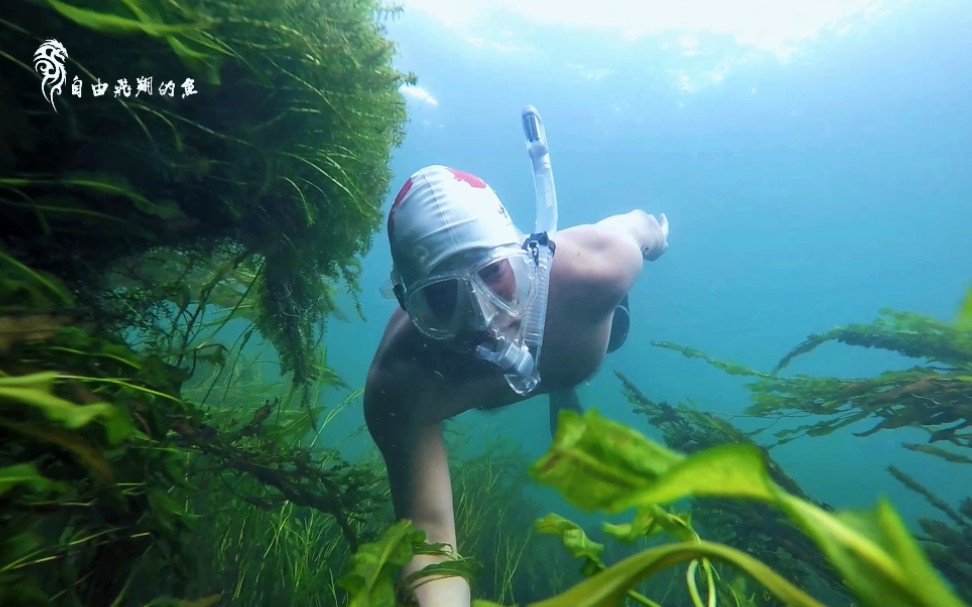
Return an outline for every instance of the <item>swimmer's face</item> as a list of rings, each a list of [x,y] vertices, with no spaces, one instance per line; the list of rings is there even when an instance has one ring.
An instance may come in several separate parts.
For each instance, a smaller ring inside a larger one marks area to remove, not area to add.
[[[449,323],[450,319],[457,318],[463,320],[463,327],[483,328],[495,316],[505,316],[495,305],[478,298],[473,289],[478,289],[481,294],[483,288],[487,289],[492,297],[502,302],[511,303],[515,300],[517,292],[516,276],[509,259],[500,259],[474,272],[479,280],[479,286],[473,287],[472,282],[456,279],[440,281],[424,287],[423,294],[430,317],[443,324]],[[499,328],[508,327],[512,320],[507,318]]]
[[[449,259],[446,264],[438,266],[426,281],[418,284],[407,298],[405,304],[413,320],[422,331],[435,339],[448,339],[455,343],[480,343],[485,340],[516,329],[527,308],[535,277],[534,261],[520,250],[478,253],[480,262],[467,256]]]

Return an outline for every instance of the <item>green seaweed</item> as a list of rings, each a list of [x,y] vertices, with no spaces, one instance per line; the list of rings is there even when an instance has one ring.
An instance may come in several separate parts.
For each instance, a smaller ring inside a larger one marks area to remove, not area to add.
[[[375,462],[346,462],[322,433],[333,417],[361,394],[354,390],[325,411],[323,390],[344,388],[320,346],[338,289],[357,290],[358,256],[368,249],[380,220],[391,149],[401,140],[405,106],[397,86],[411,78],[390,66],[393,51],[368,0],[284,2],[173,0],[17,0],[0,22],[0,63],[15,66],[0,88],[0,240],[0,604],[107,605],[336,604],[341,590],[317,569],[336,569],[374,531],[366,521],[384,501]],[[84,97],[55,96],[56,113],[39,94],[40,79],[28,62],[39,43],[55,37],[69,49],[68,76],[84,79]],[[197,96],[185,97],[89,95],[90,83],[137,76],[196,81]],[[279,376],[266,378],[260,369],[270,361],[280,363]],[[235,538],[268,540],[262,547]]]
[[[718,495],[735,499],[758,500],[780,510],[807,534],[847,583],[858,604],[868,607],[911,606],[959,607],[963,605],[931,565],[892,507],[882,499],[872,510],[831,513],[787,492],[773,481],[759,449],[747,444],[721,445],[686,456],[666,449],[631,430],[590,411],[581,416],[571,411],[563,411],[553,446],[530,469],[537,480],[558,490],[573,503],[585,509],[612,512],[641,507],[639,527],[651,530],[644,513],[660,514],[659,505],[698,495]],[[600,607],[620,606],[640,580],[683,562],[723,561],[750,575],[785,604],[818,607],[821,603],[748,554],[728,546],[703,540],[677,519],[661,515],[659,525],[686,539],[648,549],[608,567],[601,561],[602,546],[590,540],[577,525],[552,514],[537,523],[539,527],[560,535],[571,553],[585,560],[589,578],[552,598],[529,604],[536,607],[562,605]],[[375,565],[358,565],[357,578],[370,580],[352,593],[352,602],[360,607],[393,605],[389,589],[397,568],[384,569],[385,582],[375,580]],[[369,549],[369,554],[396,555],[394,562],[404,564],[414,552],[401,531],[410,523],[400,522],[388,546]],[[694,606],[704,605],[695,581],[698,564],[690,566],[687,581]],[[714,604],[713,574],[705,577],[710,605]],[[384,596],[372,599],[370,588],[384,587]],[[384,564],[391,559],[368,557],[365,562]],[[496,607],[497,602],[475,601],[477,607]],[[653,605],[651,598],[635,595],[642,604]],[[632,531],[616,529],[623,535]]]
[[[405,566],[414,554],[414,545],[424,540],[424,532],[417,530],[409,521],[400,521],[386,530],[378,541],[364,546],[353,556],[347,572],[339,579],[339,584],[348,591],[352,598],[350,603],[351,607],[366,607],[370,605],[391,605],[395,602],[396,590],[391,572]]]
[[[877,424],[854,435],[863,437],[878,432],[907,426],[921,429],[929,433],[929,442],[945,441],[962,448],[972,446],[972,436],[963,431],[972,424],[972,333],[953,323],[940,322],[918,314],[885,310],[871,325],[855,324],[812,335],[784,356],[772,373],[764,373],[716,360],[689,348],[668,343],[655,343],[660,347],[679,351],[688,356],[701,359],[718,368],[755,379],[746,386],[751,391],[753,404],[745,410],[747,414],[762,417],[825,417],[823,421],[782,429],[775,434],[781,444],[803,436],[821,436],[868,419],[878,419]],[[856,346],[881,348],[930,362],[904,370],[883,372],[876,377],[850,379],[806,376],[784,377],[778,374],[794,358],[808,353],[821,344],[832,340]]]
[[[956,324],[963,329],[972,329],[972,287],[970,287],[961,304],[956,319]]]
[[[633,506],[666,503],[688,496],[716,494],[765,501],[782,510],[811,537],[843,577],[861,605],[962,605],[934,570],[891,507],[882,499],[872,512],[845,512],[834,515],[784,490],[772,481],[759,450],[749,445],[722,445],[685,457],[668,451],[618,424],[602,419],[593,411],[582,417],[572,412],[563,412],[554,445],[532,470],[540,482],[552,485],[580,507],[611,511]],[[795,604],[807,604],[799,594],[783,595],[789,590],[776,584],[778,580],[762,571],[746,570],[783,600]],[[590,604],[617,605],[617,587],[627,584],[605,576],[602,581],[609,589],[590,583],[590,592],[598,591],[604,602]],[[727,554],[718,554],[738,566],[744,566]],[[601,458],[610,451],[611,464],[606,466]]]
[[[777,373],[788,365],[794,357],[808,353],[825,342],[836,341],[849,345],[890,350],[909,357],[926,359],[931,362],[940,362],[959,367],[968,366],[972,360],[972,333],[963,330],[954,323],[942,322],[920,314],[884,309],[872,324],[852,324],[845,327],[838,327],[823,333],[813,334],[783,357],[772,372]]]
[[[737,374],[754,378],[747,386],[752,395],[752,405],[745,410],[748,415],[778,422],[806,418],[810,422],[783,428],[774,433],[775,442],[765,449],[802,438],[823,436],[868,420],[877,420],[868,427],[851,433],[856,437],[865,437],[902,428],[912,428],[928,433],[927,443],[902,442],[902,448],[936,457],[951,464],[966,465],[972,461],[963,451],[972,447],[972,333],[962,322],[943,322],[914,313],[884,310],[874,323],[849,325],[811,336],[784,356],[772,374],[749,370]],[[869,378],[838,378],[801,375],[786,378],[778,373],[797,356],[806,354],[829,340],[855,346],[886,349],[922,361],[918,365],[902,370],[886,371]],[[893,467],[891,472],[899,482],[922,496],[951,520],[951,524],[926,518],[919,519],[919,525],[925,533],[921,540],[936,566],[949,578],[960,596],[972,601],[972,570],[956,561],[956,555],[966,554],[968,549],[968,520],[915,480]],[[659,345],[708,362],[718,368],[739,370],[688,348],[665,343]]]
[[[375,16],[378,5],[368,0],[300,0],[278,4],[244,0],[168,0],[118,1],[16,0],[21,7],[0,23],[0,59],[22,66],[0,91],[6,114],[20,118],[4,127],[14,134],[0,142],[0,208],[4,215],[2,237],[10,255],[63,280],[86,315],[116,329],[138,324],[146,326],[176,297],[170,284],[144,274],[124,288],[114,281],[120,267],[137,267],[145,256],[166,252],[205,264],[214,254],[237,258],[239,266],[262,269],[248,285],[248,312],[261,334],[275,344],[283,370],[304,393],[305,407],[318,370],[313,353],[326,331],[325,317],[336,309],[330,293],[334,288],[356,289],[360,269],[356,257],[367,250],[380,223],[382,199],[388,188],[390,149],[401,141],[406,108],[397,87],[413,78],[391,67],[393,49]],[[25,62],[43,39],[54,37],[69,48],[68,73],[85,79],[85,97],[55,96],[58,112],[44,111],[37,74]],[[198,94],[185,99],[154,96],[88,98],[88,83],[145,75],[158,80],[196,78]]]
[[[965,598],[972,596],[972,567],[968,563],[967,555],[972,551],[972,497],[965,497],[957,509],[953,508],[918,481],[895,466],[888,466],[888,471],[900,482],[950,519],[951,524],[925,517],[919,518],[918,523],[923,533],[921,539],[931,560],[956,586],[956,592]]]
[[[453,481],[455,500],[455,515],[460,554],[478,568],[469,577],[473,595],[500,601],[513,601],[540,596],[546,591],[561,588],[554,583],[560,583],[550,566],[560,554],[547,544],[541,544],[533,529],[534,519],[542,513],[539,505],[526,497],[524,491],[531,481],[525,471],[530,460],[507,441],[497,440],[484,446],[481,453],[466,456],[462,452],[462,443],[467,442],[465,433],[457,432],[452,441],[455,457],[451,457],[450,476]]]
[[[6,346],[0,353],[0,531],[0,574],[4,604],[19,604],[31,597],[39,603],[101,605],[158,602],[157,597],[192,591],[202,605],[232,588],[244,588],[253,596],[273,588],[259,588],[250,573],[267,565],[255,555],[233,581],[219,575],[195,579],[193,557],[186,549],[201,534],[194,524],[206,513],[206,534],[225,534],[243,518],[281,524],[254,512],[276,513],[299,506],[314,527],[299,530],[302,535],[328,539],[320,544],[337,567],[343,555],[354,551],[365,528],[363,523],[385,499],[378,482],[380,470],[374,463],[349,464],[332,448],[317,444],[319,434],[307,438],[308,416],[322,417],[325,425],[361,393],[353,392],[327,415],[317,406],[308,411],[281,406],[281,398],[259,402],[242,349],[246,337],[229,348],[217,342],[190,344],[191,357],[178,350],[136,352],[124,340],[53,315],[0,308],[0,333]],[[8,272],[16,271],[34,283],[9,292],[13,301],[23,292],[42,294],[41,283],[52,286],[37,312],[57,307],[66,319],[74,316],[57,300],[62,289],[55,279],[8,264]],[[225,537],[212,543],[217,562],[233,558],[215,548],[227,545]],[[205,408],[187,396],[218,393]],[[261,383],[264,394],[285,391],[279,384]],[[298,579],[302,571],[297,563],[289,572]],[[191,322],[172,330],[190,331]],[[337,378],[329,368],[320,376]],[[19,321],[31,318],[27,331]],[[226,507],[229,495],[237,507]]]
[[[787,520],[784,514],[763,504],[718,498],[697,498],[691,506],[692,520],[708,537],[741,549],[766,563],[789,579],[804,587],[821,582],[836,593],[849,594],[840,577],[814,547],[812,541]],[[664,441],[669,448],[689,453],[726,444],[747,444],[760,449],[772,480],[790,493],[829,511],[834,510],[830,505],[813,499],[773,458],[768,449],[753,442],[760,430],[745,433],[721,416],[692,407],[652,401],[623,374],[616,372],[623,385],[624,394],[638,414],[645,416],[647,423],[661,430]]]

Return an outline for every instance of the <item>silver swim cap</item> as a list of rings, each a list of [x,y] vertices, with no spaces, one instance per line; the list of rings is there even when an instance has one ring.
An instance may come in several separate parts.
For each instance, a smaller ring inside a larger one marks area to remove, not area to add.
[[[437,164],[416,171],[405,183],[397,195],[389,213],[388,232],[396,282],[407,290],[436,271],[474,263],[483,256],[500,247],[521,246],[524,236],[513,223],[507,211],[493,190],[479,177]]]

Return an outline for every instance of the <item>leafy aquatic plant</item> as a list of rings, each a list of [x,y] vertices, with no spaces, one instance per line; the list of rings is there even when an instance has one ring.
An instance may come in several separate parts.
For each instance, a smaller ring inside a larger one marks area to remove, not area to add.
[[[157,359],[138,357],[122,343],[89,334],[77,328],[50,323],[42,333],[37,322],[30,333],[17,336],[5,331],[6,349],[0,357],[0,563],[0,591],[4,605],[107,605],[117,602],[155,598],[139,580],[153,579],[158,595],[178,592],[177,580],[189,573],[190,561],[183,547],[189,519],[171,493],[185,487],[183,456],[167,436],[170,425],[178,420],[193,424],[194,412],[177,397],[178,373]]]
[[[353,556],[345,573],[339,580],[340,586],[348,591],[350,598],[349,607],[391,607],[396,605],[398,573],[412,558],[417,551],[417,547],[424,543],[425,533],[408,521],[402,520],[388,527],[377,541],[362,546]]]
[[[943,322],[918,314],[885,310],[871,325],[855,324],[812,335],[788,353],[771,373],[760,372],[735,364],[716,360],[699,351],[669,343],[655,344],[704,361],[729,373],[755,378],[747,387],[753,394],[754,405],[746,410],[749,414],[770,419],[817,417],[821,420],[775,432],[777,445],[801,438],[825,435],[855,423],[874,418],[880,421],[869,429],[852,433],[859,438],[907,426],[928,433],[927,443],[902,442],[902,448],[940,458],[952,464],[969,465],[972,458],[962,452],[972,446],[972,434],[967,430],[972,424],[972,331],[964,322],[964,308],[954,323]],[[923,518],[918,521],[924,534],[919,537],[934,563],[953,584],[958,594],[967,600],[972,600],[972,573],[956,556],[967,554],[971,533],[967,516],[969,498],[964,498],[958,510],[953,509],[921,484],[893,466],[890,470],[895,478],[945,514],[949,522]],[[805,376],[785,377],[777,374],[797,356],[804,355],[830,340],[854,346],[881,348],[920,360],[923,364],[902,371],[886,371],[875,377],[849,379]]]
[[[455,512],[459,553],[477,564],[470,577],[472,595],[500,601],[523,602],[538,599],[561,590],[580,577],[570,572],[562,549],[535,530],[534,521],[542,512],[540,505],[528,497],[525,490],[531,482],[526,470],[530,460],[508,441],[497,439],[475,455],[462,454],[459,444],[453,445],[450,470],[455,498]]]
[[[263,522],[271,532],[293,532],[274,518],[299,507],[307,538],[328,538],[329,556],[353,549],[363,529],[359,519],[376,507],[375,467],[350,465],[306,431],[323,413],[315,404],[319,387],[340,385],[319,346],[337,287],[355,294],[359,255],[367,249],[380,220],[391,148],[401,140],[404,105],[397,86],[411,78],[391,68],[392,45],[383,35],[377,4],[368,0],[209,1],[197,0],[16,0],[0,19],[0,62],[8,66],[0,90],[0,271],[0,470],[0,593],[4,605],[211,605],[222,597],[248,605],[251,597],[277,597],[276,588],[255,582],[262,572],[288,570],[296,580],[307,568],[251,560],[208,583],[195,583],[192,556],[210,556],[209,548],[186,550],[202,523],[213,537]],[[65,92],[45,97],[30,58],[41,43],[53,37],[67,47]],[[294,394],[253,374],[243,351],[264,337],[305,405],[299,413],[288,406]],[[216,335],[236,320],[248,324],[225,344]],[[111,85],[104,97],[91,97],[91,84]],[[152,93],[135,87],[140,77],[153,78]],[[81,99],[68,94],[75,76],[81,82]],[[159,95],[165,80],[176,86],[176,96]],[[203,598],[193,603],[173,598],[190,591]],[[182,83],[195,85],[196,95],[180,96]]]
[[[386,500],[378,482],[380,468],[372,463],[348,464],[333,449],[317,445],[318,435],[307,438],[308,415],[324,417],[320,428],[358,395],[353,393],[324,416],[318,406],[309,411],[278,406],[279,401],[253,402],[258,392],[236,371],[242,359],[236,348],[207,348],[227,355],[210,361],[218,382],[194,378],[159,355],[136,352],[123,340],[75,320],[72,297],[56,278],[33,270],[0,252],[0,593],[3,605],[99,605],[161,603],[154,599],[192,591],[204,607],[225,595],[248,605],[249,599],[273,593],[280,586],[262,587],[248,575],[271,567],[290,572],[296,580],[307,571],[307,562],[297,563],[295,554],[330,557],[336,569],[365,529],[361,520]],[[302,537],[326,540],[316,550],[290,553],[268,563],[248,550],[249,561],[197,581],[198,561],[230,563],[224,547],[231,531],[243,528],[246,521],[267,522],[267,532],[282,529],[277,518],[301,507]],[[194,384],[198,393],[216,394],[204,408],[185,398]],[[193,541],[217,536],[212,558]],[[32,314],[21,311],[29,303]]]
[[[892,507],[882,499],[872,511],[830,513],[782,489],[770,476],[761,451],[749,445],[722,445],[685,456],[660,446],[631,429],[604,419],[592,410],[581,416],[571,411],[563,411],[553,446],[531,469],[538,481],[556,488],[573,503],[585,509],[616,513],[633,508],[641,509],[631,525],[637,531],[651,526],[656,506],[688,497],[710,495],[761,501],[785,512],[814,542],[846,582],[859,604],[868,607],[926,606],[960,607],[964,604],[952,594],[903,525]],[[654,547],[604,569],[556,597],[531,604],[536,607],[603,607],[620,605],[638,580],[682,562],[725,561],[749,574],[788,605],[818,607],[820,603],[751,556],[728,546],[691,538],[684,541]],[[356,556],[343,579],[352,596],[352,605],[381,607],[394,604],[393,575],[408,561],[423,535],[404,520]],[[562,519],[548,518],[543,524],[567,527]],[[700,593],[693,593],[695,604],[702,605]],[[496,604],[477,600],[476,606],[485,607]],[[588,552],[595,561],[597,552]]]
[[[357,256],[368,249],[381,218],[380,206],[390,177],[388,162],[391,148],[401,142],[405,108],[397,87],[411,78],[390,66],[394,47],[382,34],[379,5],[372,0],[292,0],[276,3],[253,0],[16,0],[0,21],[0,60],[10,68],[0,88],[0,213],[0,237],[13,257],[64,280],[85,316],[116,328],[132,326],[168,305],[180,306],[184,292],[175,284],[146,275],[122,287],[112,281],[119,263],[136,267],[143,255],[164,251],[206,263],[216,254],[230,261],[227,269],[248,268],[257,329],[276,345],[283,368],[301,388],[317,377],[313,354],[334,304],[329,291],[342,281],[353,296],[358,276]],[[57,112],[46,102],[30,58],[44,39],[60,40],[67,50],[67,87],[78,76],[83,97],[52,96]],[[153,77],[153,95],[136,92],[136,78]],[[159,85],[172,80],[179,92],[173,97],[159,95]],[[196,94],[182,98],[185,79],[194,78]],[[103,97],[91,96],[96,81],[111,86]],[[131,91],[112,93],[123,77]]]
[[[222,598],[220,605],[272,605],[282,607],[327,607],[342,604],[344,591],[337,585],[337,575],[346,564],[353,550],[346,538],[347,533],[333,516],[281,497],[275,486],[268,487],[253,477],[241,476],[231,479],[213,475],[197,465],[195,480],[196,488],[188,497],[191,511],[198,521],[194,528],[193,540],[200,553],[187,585],[191,595],[202,596],[218,593]],[[379,531],[374,514],[366,519],[355,517],[349,523],[355,537],[370,541]],[[360,503],[363,511],[377,504]],[[371,469],[378,472],[379,467],[373,463]],[[386,495],[382,503],[389,502]]]
[[[922,484],[893,465],[888,467],[888,471],[902,484],[919,495],[930,504],[944,514],[949,523],[921,516],[918,521],[923,534],[920,538],[931,560],[953,583],[957,594],[967,601],[972,601],[972,568],[967,557],[972,553],[972,497],[964,497],[957,509],[951,507]]]
[[[972,288],[970,288],[965,297],[960,307],[956,320],[956,324],[963,329],[972,329]]]
[[[757,558],[805,589],[816,584],[837,593],[847,594],[842,581],[810,539],[789,521],[783,512],[763,503],[708,497],[694,500],[691,507],[692,521],[709,538],[734,546]],[[771,479],[790,493],[827,511],[833,511],[832,507],[809,496],[791,476],[773,459],[768,450],[754,442],[753,435],[760,431],[745,433],[720,416],[683,405],[672,406],[667,403],[653,401],[644,394],[623,373],[616,372],[623,385],[623,392],[637,413],[646,417],[647,423],[661,430],[665,443],[669,448],[688,454],[725,444],[745,444],[761,450]],[[773,602],[768,598],[762,602]]]
[[[455,498],[455,522],[459,540],[458,553],[441,545],[426,544],[423,531],[411,537],[410,553],[439,554],[449,557],[442,562],[419,571],[404,579],[397,578],[398,566],[381,574],[381,579],[370,581],[384,588],[391,587],[400,605],[418,605],[411,587],[422,578],[439,575],[464,576],[470,584],[472,595],[508,601],[534,600],[559,591],[581,577],[571,573],[563,550],[535,531],[534,522],[542,510],[523,490],[530,479],[527,473],[528,460],[506,440],[496,440],[475,453],[464,452],[459,432],[450,439],[450,470]],[[386,604],[373,595],[369,598],[363,584],[367,575],[360,569],[362,556],[349,563],[341,582],[341,587],[351,590],[351,604]],[[386,535],[397,533],[394,526],[386,531]],[[369,547],[364,553],[374,553],[375,547]]]
[[[771,373],[760,372],[735,364],[716,360],[697,350],[665,342],[654,342],[656,346],[676,350],[691,358],[699,358],[731,374],[755,378],[748,385],[754,404],[746,410],[747,414],[763,417],[823,416],[823,421],[779,431],[775,435],[781,444],[802,436],[820,436],[869,418],[880,420],[876,425],[854,435],[865,436],[881,431],[909,426],[929,432],[929,443],[943,441],[960,448],[972,447],[972,435],[962,431],[972,425],[972,332],[954,323],[945,323],[918,314],[885,310],[872,325],[855,324],[812,335],[786,355]],[[837,341],[850,345],[880,348],[927,361],[926,364],[899,371],[887,371],[874,378],[859,379],[825,378],[806,376],[784,377],[777,374],[797,356],[806,354],[827,341]],[[953,451],[937,449],[928,451],[947,459]]]
[[[889,504],[881,500],[872,512],[830,513],[784,490],[772,480],[761,451],[750,445],[722,445],[685,457],[651,442],[634,431],[589,412],[583,418],[571,412],[563,412],[554,445],[532,470],[539,480],[560,490],[566,497],[583,508],[619,512],[628,508],[669,503],[684,497],[711,495],[758,500],[779,509],[813,539],[862,605],[961,605],[928,562]],[[555,599],[541,604],[607,605],[616,603],[630,581],[679,560],[703,557],[724,559],[740,567],[789,604],[804,605],[818,604],[747,555],[704,542],[689,542],[653,549],[628,559]],[[595,593],[603,602],[582,602],[587,592]]]

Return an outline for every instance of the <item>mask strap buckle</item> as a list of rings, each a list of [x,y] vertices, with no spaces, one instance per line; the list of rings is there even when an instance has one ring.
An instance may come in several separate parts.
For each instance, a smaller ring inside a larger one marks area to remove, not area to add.
[[[539,233],[535,233],[529,236],[524,242],[522,246],[529,254],[535,265],[539,265],[539,251],[541,246],[546,246],[550,251],[551,257],[555,254],[556,246],[555,242],[549,239],[547,231]]]

